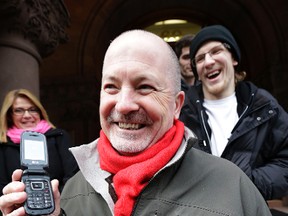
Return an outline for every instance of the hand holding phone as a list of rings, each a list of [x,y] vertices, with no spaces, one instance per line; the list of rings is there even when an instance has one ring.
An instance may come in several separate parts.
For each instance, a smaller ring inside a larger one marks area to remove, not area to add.
[[[46,137],[42,134],[37,132],[29,131],[24,131],[21,136],[20,149],[20,153],[21,165],[24,169],[22,177],[22,181],[26,187],[27,199],[24,205],[25,210],[28,215],[46,215],[50,214],[54,211],[55,207],[51,184],[49,175],[45,169],[49,166],[47,145],[46,141]]]

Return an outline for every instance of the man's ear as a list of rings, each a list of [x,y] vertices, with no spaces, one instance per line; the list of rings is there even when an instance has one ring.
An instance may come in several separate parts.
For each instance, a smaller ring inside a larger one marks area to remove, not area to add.
[[[175,119],[178,119],[183,105],[184,103],[185,98],[185,94],[184,91],[180,91],[176,96],[175,101],[175,108],[174,115]]]

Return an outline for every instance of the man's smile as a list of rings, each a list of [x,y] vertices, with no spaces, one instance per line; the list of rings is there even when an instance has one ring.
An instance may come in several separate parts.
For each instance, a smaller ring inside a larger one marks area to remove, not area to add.
[[[118,122],[118,124],[119,128],[123,129],[136,130],[141,128],[145,126],[143,125],[134,123],[130,123]]]

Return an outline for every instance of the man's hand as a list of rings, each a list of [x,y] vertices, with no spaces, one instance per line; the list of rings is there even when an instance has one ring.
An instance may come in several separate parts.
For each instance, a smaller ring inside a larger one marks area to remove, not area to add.
[[[0,198],[0,209],[2,212],[3,216],[25,216],[26,214],[23,205],[26,199],[27,199],[27,195],[25,191],[25,187],[24,183],[21,182],[22,170],[18,169],[13,172],[12,177],[12,181],[3,188],[3,194]],[[55,203],[55,210],[51,216],[58,216],[60,212],[60,193],[58,189],[59,181],[57,180],[52,180],[51,183],[52,186]]]

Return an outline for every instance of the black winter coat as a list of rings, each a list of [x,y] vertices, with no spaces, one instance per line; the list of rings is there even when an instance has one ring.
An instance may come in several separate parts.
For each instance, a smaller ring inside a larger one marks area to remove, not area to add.
[[[263,195],[264,199],[268,200],[282,197],[288,193],[288,115],[271,94],[263,89],[258,88],[253,84],[249,82],[239,82],[236,87],[236,95],[238,104],[237,109],[239,120],[233,129],[227,145],[221,157],[230,160],[241,168],[250,178]],[[186,95],[185,103],[182,109],[180,117],[184,124],[192,130],[201,141],[195,147],[211,154],[210,144],[211,130],[208,123],[208,117],[203,106],[203,98],[202,85],[190,87]]]
[[[61,129],[49,129],[45,134],[47,140],[47,144],[49,157],[49,168],[46,170],[49,172],[51,179],[59,179],[59,187],[60,191],[62,190],[64,185],[68,179],[74,175],[78,170],[78,166],[74,157],[68,149],[71,145],[71,141],[68,133]],[[11,182],[11,177],[14,170],[21,168],[20,163],[20,145],[12,142],[8,136],[8,143],[0,143],[0,195],[2,195],[2,190],[4,186]]]

